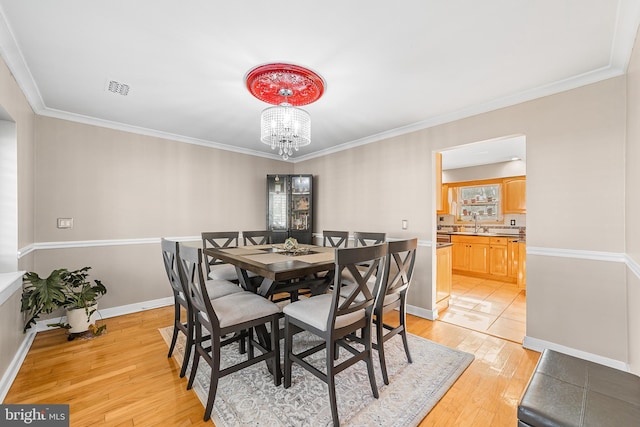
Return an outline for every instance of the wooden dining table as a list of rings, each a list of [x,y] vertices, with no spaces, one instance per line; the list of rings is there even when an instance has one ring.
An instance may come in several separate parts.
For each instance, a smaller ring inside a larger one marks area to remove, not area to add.
[[[210,256],[235,266],[237,271],[241,286],[246,290],[252,291],[267,298],[275,293],[290,292],[297,297],[297,290],[310,288],[312,295],[325,293],[333,279],[335,256],[335,248],[303,244],[298,246],[300,250],[296,252],[286,251],[281,244],[270,244],[238,247],[216,248],[206,248],[202,251]],[[266,327],[262,326],[256,328],[256,334],[260,344],[270,350],[270,339]],[[277,375],[283,376],[279,366]],[[256,276],[250,277],[248,272],[252,272]],[[267,367],[271,373],[269,362]],[[326,271],[328,274],[318,274]]]
[[[311,245],[299,245],[298,251],[288,251],[280,244],[219,248],[205,248],[204,253],[210,256],[235,266],[237,271],[241,286],[245,289],[255,292],[265,297],[269,297],[276,292],[287,292],[302,288],[310,288],[313,294],[324,293],[332,280],[332,274],[320,275],[316,273],[327,272],[334,270],[335,248]],[[254,278],[250,277],[249,272],[254,273]]]

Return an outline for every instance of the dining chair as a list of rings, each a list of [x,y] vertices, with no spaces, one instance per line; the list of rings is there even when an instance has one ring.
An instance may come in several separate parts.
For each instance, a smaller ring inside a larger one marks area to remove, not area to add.
[[[227,263],[208,254],[203,251],[204,261],[206,272],[206,276],[210,279],[221,279],[235,282],[239,281],[235,266]],[[238,242],[239,232],[234,231],[230,232],[201,232],[202,244],[202,248],[219,248],[238,247]]]
[[[383,264],[387,251],[387,243],[377,245],[355,248],[340,248],[335,251],[334,276],[337,290],[341,288],[342,270],[349,270],[356,281],[350,293],[343,296],[338,292],[316,296],[288,304],[283,310],[285,316],[284,387],[288,389],[291,385],[292,364],[296,363],[323,381],[328,385],[330,406],[334,425],[338,427],[339,423],[335,386],[336,375],[359,361],[365,362],[372,392],[375,398],[379,396],[373,367],[371,329],[371,321],[375,298],[367,283]],[[321,338],[323,343],[297,353],[293,352],[294,335],[302,331],[308,331]],[[305,358],[325,349],[326,368],[324,372],[311,365]],[[354,342],[346,339],[359,330],[364,331],[360,341],[362,348],[354,346]],[[337,357],[339,347],[345,348],[349,357],[341,362]],[[358,264],[366,262],[370,265],[365,271],[358,270]],[[375,289],[381,289],[379,285],[383,275],[377,274]]]
[[[215,399],[219,379],[235,372],[263,361],[270,361],[269,367],[276,386],[280,385],[281,379],[278,320],[282,311],[277,305],[258,295],[248,291],[243,291],[210,300],[202,268],[202,249],[181,245],[178,254],[179,274],[186,285],[188,302],[193,311],[193,316],[195,333],[193,363],[187,389],[192,388],[201,358],[211,367],[208,397],[205,407],[204,421],[209,421]],[[235,342],[242,341],[248,334],[248,344],[247,359],[234,365],[221,367],[221,348]],[[266,328],[267,323],[270,327],[270,343],[263,345],[254,339],[254,328],[262,326]],[[254,349],[258,349],[261,354],[256,354]],[[202,334],[204,330],[208,336]]]
[[[190,306],[189,301],[186,295],[187,290],[178,271],[178,255],[180,248],[179,242],[161,238],[161,245],[164,264],[174,297],[174,329],[168,355],[170,358],[176,343],[179,332],[184,332],[186,339],[185,352],[180,373],[180,377],[184,377],[193,345],[194,330],[193,327],[193,311]],[[242,292],[242,290],[237,284],[224,280],[206,280],[205,283],[210,298],[218,298],[235,293]],[[181,308],[185,310],[186,314],[186,321],[182,323],[181,316]],[[244,346],[240,347],[243,351]]]
[[[344,247],[344,248],[348,247],[348,240],[349,236],[348,231],[339,231],[323,230],[323,246],[327,247],[328,246],[336,248]]]
[[[365,246],[379,244],[384,242],[386,238],[386,233],[380,232],[353,232],[354,240],[354,246],[356,247],[361,246]]]
[[[187,343],[180,373],[180,377],[184,377],[187,367],[191,352],[193,332],[188,304],[179,275],[177,262],[178,242],[161,238],[161,247],[165,269],[174,298],[174,317],[173,332],[171,342],[168,353],[168,359],[172,356],[173,351],[176,344],[179,332],[184,333]],[[183,323],[180,316],[183,307],[187,315],[187,320]]]
[[[273,239],[273,232],[269,230],[261,230],[257,231],[243,231],[242,234],[243,238],[243,242],[245,246],[254,245],[262,245],[271,244]]]
[[[407,339],[406,316],[406,296],[411,283],[415,264],[417,249],[417,238],[412,239],[388,242],[388,250],[384,269],[383,278],[379,285],[382,289],[373,291],[380,296],[376,300],[373,312],[373,322],[376,333],[376,340],[373,346],[378,352],[384,383],[388,385],[389,381],[385,358],[384,343],[396,335],[401,335],[408,363],[412,363]],[[396,327],[384,321],[388,312],[398,309],[399,317],[399,323]]]

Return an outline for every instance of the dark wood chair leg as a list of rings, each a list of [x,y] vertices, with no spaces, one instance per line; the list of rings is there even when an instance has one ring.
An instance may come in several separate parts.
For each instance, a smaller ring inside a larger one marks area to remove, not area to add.
[[[183,361],[180,374],[181,378],[185,376],[187,368],[193,347],[194,340],[193,336],[194,336],[193,322],[190,318],[187,324],[187,331],[185,351],[183,358]]]
[[[388,372],[387,371],[385,354],[384,347],[384,336],[385,334],[384,329],[384,325],[382,324],[381,319],[377,319],[376,323],[375,323],[377,347],[381,369],[384,383],[387,385],[389,384]]]
[[[368,374],[372,391],[375,398],[378,398],[379,396],[377,385],[375,379],[375,375],[373,363],[372,336],[371,338],[372,333],[371,328],[365,328],[363,337],[364,341],[366,356],[365,361],[367,365]]]
[[[200,352],[198,348],[196,348],[194,353],[193,362],[189,379],[187,386],[187,390],[191,389],[193,385],[198,367],[200,358],[201,356]]]
[[[284,350],[284,388],[289,388],[291,385],[291,375],[292,365],[291,356],[293,335],[292,330],[292,326],[289,322],[285,322],[284,335],[285,335]]]
[[[180,322],[180,306],[177,305],[179,304],[175,304],[174,307],[175,311],[173,325],[173,335],[171,338],[171,344],[169,347],[169,354],[167,354],[167,357],[171,357],[173,353],[173,349],[176,345],[176,343],[178,340],[178,333],[179,331],[178,326],[178,322]]]
[[[406,305],[403,300],[401,307],[401,323],[402,329],[401,334],[405,351],[407,357],[408,363],[412,363],[412,360],[408,344],[407,334],[406,327],[406,313],[405,309]]]
[[[212,365],[211,367],[212,373],[210,377],[210,381],[209,392],[207,402],[205,409],[204,417],[204,421],[209,421],[215,399],[219,378],[218,374],[220,366],[220,349],[219,340],[217,340],[217,343],[212,343],[211,355],[212,361]]]
[[[272,370],[274,378],[274,385],[279,386],[282,381],[282,373],[280,360],[279,339],[279,315],[276,315],[271,322],[271,351],[273,351],[274,355],[272,362]]]
[[[327,382],[329,393],[329,398],[333,422],[334,427],[339,426],[339,420],[335,387],[335,383],[334,360],[330,357],[327,356],[330,354],[336,354],[336,349],[337,347],[333,339],[331,339],[325,344],[327,345],[326,349],[327,353],[326,362],[326,373]]]

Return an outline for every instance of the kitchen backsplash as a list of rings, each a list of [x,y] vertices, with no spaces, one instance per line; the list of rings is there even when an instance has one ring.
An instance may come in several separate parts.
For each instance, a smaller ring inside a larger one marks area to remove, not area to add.
[[[479,223],[478,226],[483,230],[481,231],[492,233],[492,232],[519,235],[526,235],[526,214],[505,214],[502,223]],[[437,215],[437,226],[438,230],[451,232],[460,231],[472,231],[474,228],[474,224],[470,223],[462,224],[455,224],[455,219],[454,215]]]

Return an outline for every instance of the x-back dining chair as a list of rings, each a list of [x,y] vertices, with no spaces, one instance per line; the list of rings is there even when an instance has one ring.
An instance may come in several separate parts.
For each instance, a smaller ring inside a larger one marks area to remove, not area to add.
[[[344,248],[348,247],[348,240],[349,236],[348,231],[341,231],[323,230],[323,246],[328,247],[340,248]]]
[[[365,246],[379,244],[384,242],[386,238],[386,233],[382,232],[354,232],[353,237],[354,235],[354,246],[356,247],[361,246]]]
[[[243,238],[243,242],[245,246],[254,245],[260,245],[271,244],[273,241],[273,232],[269,230],[260,230],[256,231],[243,231],[242,234]]]
[[[201,265],[202,249],[181,245],[178,255],[179,274],[186,285],[188,299],[193,312],[195,334],[193,364],[187,388],[191,390],[201,358],[211,367],[209,390],[204,416],[205,421],[209,420],[215,399],[219,379],[247,367],[263,361],[270,361],[270,368],[276,386],[280,385],[281,379],[278,320],[281,312],[277,305],[260,296],[248,291],[243,291],[210,300]],[[242,341],[248,334],[248,344],[247,359],[234,365],[221,368],[221,348],[237,341]],[[254,339],[254,327],[270,324],[270,349],[262,345]],[[256,354],[254,349],[258,349],[261,354]],[[203,335],[204,330],[208,336]]]
[[[335,386],[336,375],[359,361],[364,361],[367,367],[369,381],[373,395],[378,399],[378,393],[373,366],[371,331],[371,320],[375,297],[367,283],[382,266],[387,252],[387,243],[365,247],[336,249],[335,260],[335,289],[341,289],[342,270],[349,270],[355,282],[347,295],[336,292],[325,294],[294,302],[284,307],[285,323],[285,364],[284,387],[288,389],[291,385],[292,364],[296,363],[316,376],[328,385],[330,406],[334,425],[338,427],[339,423]],[[304,330],[308,331],[323,339],[323,343],[299,353],[293,353],[294,335]],[[305,358],[322,350],[326,351],[326,368],[324,372],[311,365]],[[358,330],[363,330],[362,342],[363,348],[356,347],[346,338]],[[338,347],[346,348],[350,357],[342,361],[336,360]],[[358,268],[358,263],[366,262],[370,265],[364,272]],[[379,283],[382,279],[382,274],[377,274],[375,289],[380,289]]]
[[[203,253],[206,271],[206,276],[210,279],[223,279],[238,282],[237,272],[235,266],[229,264],[208,254]],[[202,232],[201,235],[203,249],[208,248],[219,248],[238,247],[238,242],[239,232],[235,231],[225,232]]]
[[[415,264],[417,248],[417,238],[414,239],[388,242],[388,251],[385,264],[383,279],[380,283],[381,291],[376,291],[379,295],[374,306],[373,317],[376,334],[376,342],[372,345],[378,352],[384,383],[389,385],[389,379],[386,365],[384,343],[394,336],[400,334],[402,338],[405,351],[408,362],[412,363],[407,339],[406,320],[406,296],[411,283]],[[399,313],[399,323],[396,327],[384,322],[386,313],[396,309]]]
[[[174,297],[174,327],[168,357],[171,357],[173,351],[176,343],[179,332],[184,332],[186,339],[185,352],[180,373],[180,377],[184,377],[187,367],[193,345],[194,330],[193,327],[193,312],[186,294],[187,290],[179,273],[178,258],[180,247],[179,242],[161,238],[161,246],[163,259],[169,282],[171,286]],[[210,298],[217,298],[243,291],[238,285],[226,280],[206,280],[205,283]],[[186,321],[182,323],[181,316],[181,307],[186,311]]]
[[[180,373],[180,377],[184,377],[187,367],[191,352],[191,345],[193,334],[192,323],[189,318],[191,314],[188,307],[188,302],[179,275],[177,262],[178,242],[168,240],[161,238],[161,246],[164,264],[167,275],[172,291],[174,298],[174,326],[172,338],[167,357],[171,357],[176,344],[179,332],[184,333],[187,339],[187,343]],[[187,320],[183,323],[180,316],[183,307],[187,315]]]

